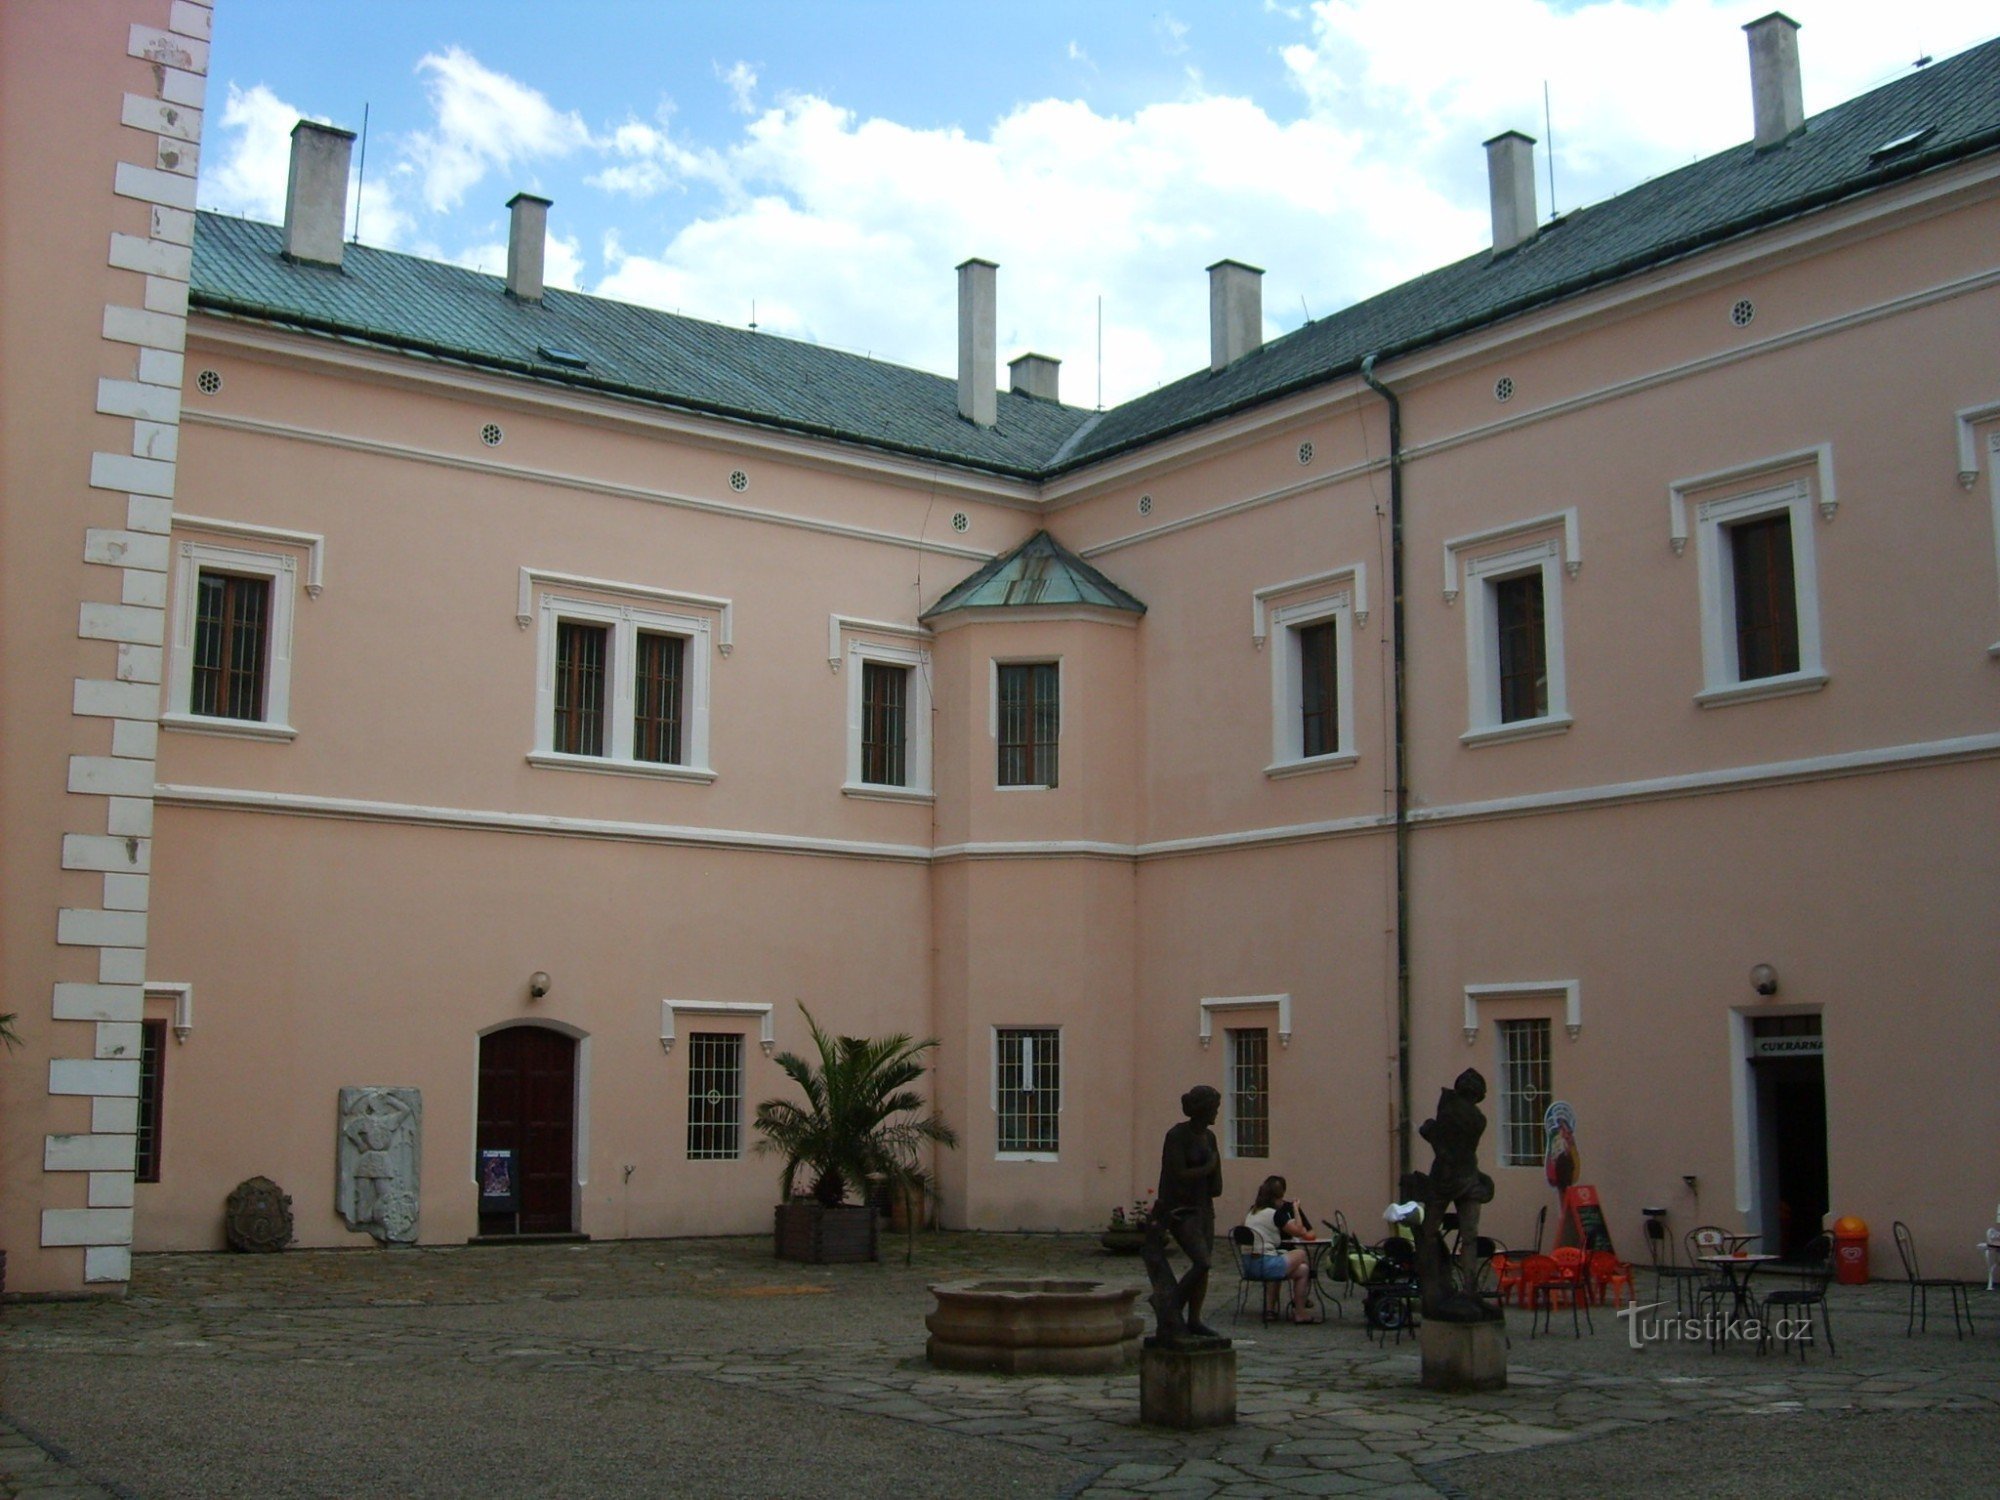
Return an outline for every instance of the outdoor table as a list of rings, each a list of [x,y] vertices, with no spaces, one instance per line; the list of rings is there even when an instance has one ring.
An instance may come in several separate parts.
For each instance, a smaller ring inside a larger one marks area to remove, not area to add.
[[[1727,1252],[1733,1255],[1763,1238],[1760,1234],[1725,1232],[1724,1236]]]
[[[1309,1270],[1307,1285],[1307,1305],[1320,1302],[1319,1287],[1323,1262],[1334,1246],[1333,1239],[1296,1240],[1285,1239],[1280,1242],[1282,1251],[1301,1250],[1307,1253]],[[1322,1319],[1325,1315],[1322,1301]]]
[[[1745,1319],[1755,1316],[1754,1305],[1750,1299],[1749,1284],[1758,1266],[1781,1259],[1778,1255],[1767,1253],[1738,1253],[1707,1255],[1699,1257],[1702,1263],[1716,1267],[1722,1271],[1728,1283],[1732,1298],[1733,1314]]]

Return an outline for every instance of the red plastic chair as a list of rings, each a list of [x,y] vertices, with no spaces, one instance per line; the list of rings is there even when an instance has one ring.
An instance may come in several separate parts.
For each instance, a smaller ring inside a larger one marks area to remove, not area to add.
[[[1588,1276],[1598,1305],[1605,1305],[1608,1299],[1613,1307],[1622,1307],[1636,1299],[1632,1268],[1610,1251],[1598,1250],[1590,1253],[1588,1259]]]
[[[1525,1298],[1522,1290],[1524,1283],[1524,1259],[1504,1252],[1493,1255],[1491,1262],[1495,1278],[1495,1296],[1503,1306],[1512,1298],[1518,1305],[1525,1305]]]
[[[1531,1265],[1536,1261],[1547,1261],[1549,1270],[1540,1275],[1532,1291],[1531,1304],[1534,1313],[1552,1327],[1552,1314],[1557,1306],[1566,1303],[1572,1313],[1573,1336],[1580,1337],[1583,1325],[1588,1324],[1594,1334],[1594,1324],[1589,1313],[1590,1285],[1588,1260],[1584,1251],[1576,1247],[1559,1247],[1548,1255],[1531,1258]],[[1536,1336],[1537,1324],[1531,1319],[1531,1337]]]

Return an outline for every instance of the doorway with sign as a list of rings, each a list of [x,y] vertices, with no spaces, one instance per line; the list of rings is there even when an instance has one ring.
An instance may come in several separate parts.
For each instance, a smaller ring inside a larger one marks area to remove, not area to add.
[[[1766,1250],[1789,1256],[1801,1251],[1823,1230],[1829,1207],[1826,1114],[1821,1019],[1818,1013],[1749,1016],[1748,1058],[1754,1126],[1753,1165],[1756,1204]]]
[[[481,1173],[480,1237],[567,1234],[575,1230],[577,1038],[550,1027],[523,1024],[494,1031],[480,1037],[476,1149]],[[504,1183],[513,1190],[504,1196],[488,1189]]]

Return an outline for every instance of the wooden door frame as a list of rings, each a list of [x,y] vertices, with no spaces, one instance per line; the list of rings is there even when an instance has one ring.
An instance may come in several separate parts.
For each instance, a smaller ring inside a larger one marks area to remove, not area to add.
[[[570,1222],[574,1231],[584,1233],[583,1206],[588,1180],[590,1117],[589,1111],[592,1040],[590,1033],[569,1023],[543,1017],[524,1017],[505,1020],[479,1029],[473,1036],[470,1051],[471,1091],[470,1095],[468,1173],[474,1192],[474,1222],[478,1213],[478,1141],[480,1098],[480,1045],[487,1036],[507,1030],[534,1028],[556,1032],[575,1041]]]

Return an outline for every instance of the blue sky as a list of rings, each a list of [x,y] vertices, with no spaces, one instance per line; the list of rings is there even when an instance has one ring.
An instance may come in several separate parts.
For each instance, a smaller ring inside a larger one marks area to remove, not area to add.
[[[1062,358],[1065,400],[1114,403],[1206,363],[1206,265],[1225,256],[1264,266],[1267,333],[1276,334],[1488,243],[1483,140],[1510,127],[1544,139],[1537,171],[1544,215],[1550,206],[1543,84],[1550,89],[1557,205],[1566,210],[1747,138],[1751,124],[1744,24],[1765,10],[1704,0],[1443,0],[1211,0],[1200,4],[955,0],[567,0],[347,0],[222,0],[217,8],[201,185],[202,206],[273,220],[281,215],[289,126],[302,114],[370,130],[359,236],[374,244],[498,270],[504,254],[506,199],[521,188],[552,197],[550,281],[723,322],[760,327],[947,373],[955,370],[955,263],[973,254],[999,261],[1001,359],[1030,349]],[[1998,31],[1988,0],[1803,0],[1795,6],[1809,113],[1905,73],[1919,55],[1947,56]],[[1095,356],[1100,297],[1105,358]]]

